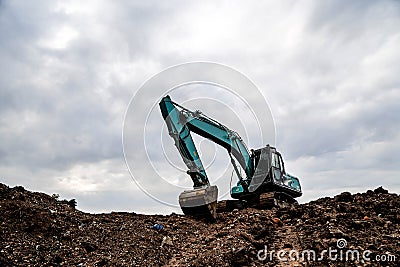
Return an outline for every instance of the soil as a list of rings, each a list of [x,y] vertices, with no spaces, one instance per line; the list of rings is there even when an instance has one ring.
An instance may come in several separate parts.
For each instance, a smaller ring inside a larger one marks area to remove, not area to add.
[[[75,209],[76,201],[59,200],[56,195],[50,196],[43,193],[26,191],[22,186],[11,188],[0,183],[0,266],[261,266],[400,266],[400,196],[389,192],[382,187],[362,193],[352,194],[345,192],[332,198],[326,197],[305,204],[268,210],[245,209],[219,214],[218,221],[213,223],[178,214],[164,215],[145,215],[123,212],[113,212],[105,214],[90,214]],[[163,229],[159,230],[153,228],[156,223],[161,224]],[[332,251],[330,257],[324,250]],[[316,253],[315,259],[311,251]]]

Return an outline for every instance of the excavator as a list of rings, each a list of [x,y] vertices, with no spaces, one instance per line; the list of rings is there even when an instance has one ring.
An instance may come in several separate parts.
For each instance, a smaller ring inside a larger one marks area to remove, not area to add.
[[[267,145],[261,148],[249,151],[239,134],[217,121],[207,116],[198,110],[192,111],[176,103],[167,95],[161,99],[159,104],[162,116],[167,126],[169,134],[173,139],[178,150],[184,162],[188,169],[187,173],[191,178],[194,184],[192,190],[186,190],[179,195],[179,204],[184,214],[216,220],[218,213],[251,207],[263,209],[297,204],[296,198],[302,195],[300,183],[298,178],[286,173],[282,156],[274,147]],[[229,190],[232,199],[218,202],[218,187],[210,183],[192,137],[192,133],[205,137],[226,149],[234,170],[238,178],[238,183]]]

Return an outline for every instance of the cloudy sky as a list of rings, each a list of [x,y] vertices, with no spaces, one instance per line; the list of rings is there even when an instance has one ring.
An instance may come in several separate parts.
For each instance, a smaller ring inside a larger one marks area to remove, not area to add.
[[[147,79],[171,66],[192,61],[215,62],[229,66],[246,75],[256,84],[269,104],[276,127],[276,140],[271,140],[284,155],[287,171],[301,178],[304,194],[298,201],[303,202],[323,196],[330,196],[343,191],[359,192],[382,185],[391,191],[400,193],[400,24],[400,1],[253,1],[201,1],[118,1],[16,1],[0,0],[0,182],[11,186],[20,185],[32,190],[59,194],[63,198],[77,198],[79,209],[92,212],[131,211],[146,213],[168,213],[177,209],[162,204],[149,197],[134,183],[125,163],[122,145],[122,132],[125,113],[132,97]],[[182,165],[162,123],[155,118],[147,127],[152,130],[146,138],[161,138],[166,147],[162,157],[153,157],[154,165],[170,177],[180,177]],[[202,97],[221,101],[207,104],[207,115],[217,118],[243,135],[247,135],[246,119],[220,115],[222,110],[230,111],[217,90],[200,90]],[[197,139],[212,177],[231,172],[221,151],[210,143]],[[163,197],[176,201],[178,191],[158,189]],[[150,112],[137,105],[137,116],[147,116]],[[169,165],[168,160],[179,166],[167,173],[163,167]],[[217,182],[228,186],[229,176]],[[187,95],[182,91],[175,94],[177,98]],[[158,146],[149,144],[152,151],[157,151]],[[189,107],[196,107],[196,102],[189,102]],[[155,105],[157,99],[148,99]],[[143,132],[143,124],[137,131]],[[139,158],[136,166],[142,166]]]

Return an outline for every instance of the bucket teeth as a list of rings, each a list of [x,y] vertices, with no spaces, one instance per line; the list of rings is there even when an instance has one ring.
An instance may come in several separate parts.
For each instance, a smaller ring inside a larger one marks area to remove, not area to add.
[[[216,203],[218,202],[214,202],[209,204],[195,207],[181,207],[182,210],[185,215],[189,215],[191,216],[204,218],[212,220],[214,220],[217,218]]]
[[[185,215],[190,215],[198,217],[202,217],[210,219],[215,220],[217,215],[217,206],[218,190],[216,186],[209,186],[205,187],[199,188],[182,192],[179,197],[179,202],[182,210]]]

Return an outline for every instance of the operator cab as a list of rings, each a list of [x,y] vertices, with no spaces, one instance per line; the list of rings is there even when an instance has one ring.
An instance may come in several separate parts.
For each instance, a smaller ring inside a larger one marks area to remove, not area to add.
[[[250,193],[256,189],[262,184],[268,184],[272,183],[275,187],[282,191],[287,193],[292,196],[297,197],[302,195],[300,183],[298,178],[287,173],[286,172],[284,163],[282,155],[273,147],[268,145],[264,148],[255,150],[253,151],[252,156],[254,159],[255,167],[256,171],[252,182],[249,187]],[[269,174],[265,177],[265,173]]]
[[[271,156],[271,163],[274,183],[291,191],[294,191],[301,194],[301,190],[300,183],[298,178],[287,173],[286,174],[284,163],[281,154],[275,150],[276,151],[272,151]]]

